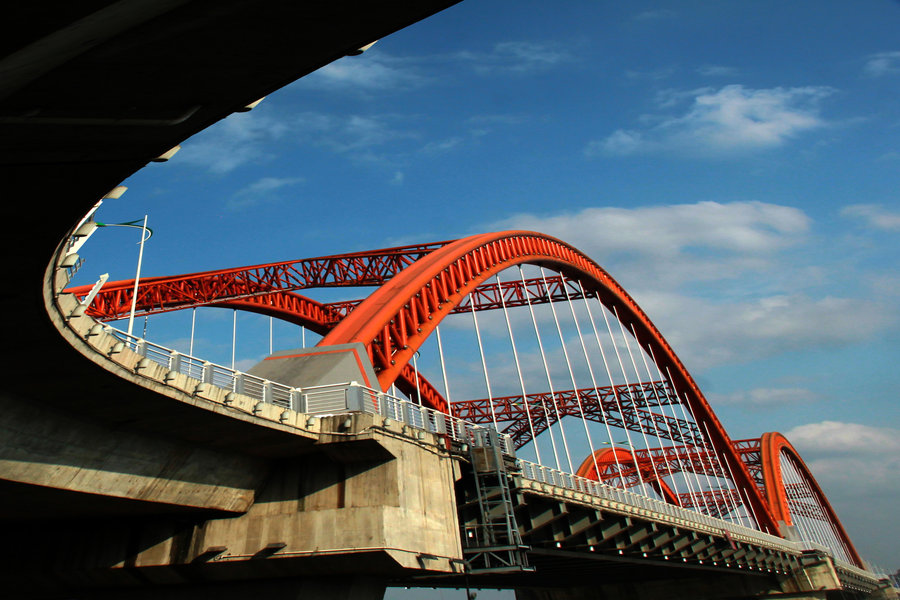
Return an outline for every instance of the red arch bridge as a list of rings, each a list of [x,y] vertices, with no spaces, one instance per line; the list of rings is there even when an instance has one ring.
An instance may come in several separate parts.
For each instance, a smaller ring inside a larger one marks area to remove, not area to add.
[[[776,432],[754,439],[732,439],[684,365],[642,309],[606,271],[580,251],[559,239],[529,231],[506,231],[455,240],[196,273],[68,288],[76,303],[63,310],[91,344],[107,338],[106,357],[135,354],[134,372],[163,367],[163,383],[185,380],[196,398],[221,391],[223,406],[250,397],[256,413],[273,406],[283,422],[295,413],[327,421],[333,414],[371,414],[419,440],[432,439],[459,462],[455,505],[464,560],[455,574],[419,576],[418,585],[459,585],[463,575],[483,585],[520,587],[522,581],[578,571],[602,557],[611,581],[632,569],[688,567],[777,577],[781,592],[828,589],[866,595],[879,587],[812,474],[790,442]],[[320,339],[316,345],[276,352],[245,373],[162,347],[102,324],[134,315],[143,316],[209,306],[249,311],[298,325]],[[72,232],[69,255],[95,232],[90,215]],[[346,288],[340,301],[318,301],[309,295],[326,288]],[[821,571],[830,573],[834,582],[821,584]],[[354,427],[349,418],[338,426]]]

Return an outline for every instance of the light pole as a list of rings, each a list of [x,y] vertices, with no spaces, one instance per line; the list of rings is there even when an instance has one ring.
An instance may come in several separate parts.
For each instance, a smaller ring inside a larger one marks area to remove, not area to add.
[[[141,240],[139,243],[140,247],[135,280],[134,285],[127,332],[129,336],[132,336],[134,319],[136,308],[136,302],[143,256],[144,244],[152,235],[152,230],[147,227],[147,216],[146,214],[141,225],[140,220],[136,220],[122,223],[108,224],[97,222],[96,227],[105,227],[116,226],[138,228],[142,230]]]

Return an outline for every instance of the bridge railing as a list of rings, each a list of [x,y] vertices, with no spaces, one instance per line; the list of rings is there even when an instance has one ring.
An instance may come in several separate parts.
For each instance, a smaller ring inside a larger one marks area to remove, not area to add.
[[[609,501],[642,509],[673,518],[703,525],[715,529],[744,537],[749,537],[772,546],[787,548],[798,552],[808,548],[809,544],[788,541],[783,538],[728,521],[683,508],[669,503],[562,471],[521,459],[515,460],[524,478],[601,498]]]
[[[491,446],[493,442],[487,428],[353,382],[298,388],[271,381],[169,349],[105,325],[103,329],[139,355],[172,371],[232,392],[298,412],[315,415],[338,414],[348,412],[365,412],[391,419],[415,429],[442,435],[476,447]],[[522,459],[515,460],[523,478],[537,482],[586,494],[603,499],[698,524],[797,552],[813,549],[828,553],[843,568],[862,577],[870,577],[871,573],[838,560],[830,549],[811,542],[795,542],[606,484]],[[515,448],[510,436],[501,434],[498,439],[504,454],[515,457]]]
[[[193,357],[128,334],[107,325],[104,330],[123,343],[123,345],[143,357],[172,371],[232,392],[297,412],[314,415],[324,415],[348,412],[364,412],[380,415],[420,430],[449,437],[461,443],[482,447],[491,444],[487,428],[354,382],[296,388]],[[510,436],[500,434],[501,449],[506,455],[515,456],[515,448]]]

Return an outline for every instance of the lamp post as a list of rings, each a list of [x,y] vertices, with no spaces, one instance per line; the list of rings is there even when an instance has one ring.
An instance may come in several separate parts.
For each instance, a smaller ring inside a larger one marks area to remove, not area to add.
[[[133,291],[127,332],[129,336],[132,336],[134,319],[136,308],[136,302],[141,270],[144,244],[152,235],[152,230],[147,227],[147,216],[146,214],[141,225],[140,220],[136,220],[122,223],[108,224],[97,222],[95,226],[100,227],[120,226],[125,227],[140,228],[142,232],[141,237],[139,254],[138,258],[136,274]]]
[[[147,215],[145,215],[141,229],[142,229],[138,261],[131,305],[127,332],[130,337],[132,335],[136,304],[142,261],[144,247],[144,243],[148,238],[146,234],[147,232]]]

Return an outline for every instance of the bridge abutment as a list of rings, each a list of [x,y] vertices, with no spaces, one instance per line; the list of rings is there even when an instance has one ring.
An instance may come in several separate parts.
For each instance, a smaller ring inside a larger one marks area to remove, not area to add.
[[[243,512],[226,513],[212,505],[202,508],[150,501],[141,504],[144,512],[103,515],[103,509],[81,517],[42,515],[6,528],[0,554],[0,575],[8,598],[97,598],[175,600],[210,596],[222,600],[262,597],[267,589],[280,598],[380,600],[389,578],[404,578],[421,572],[433,575],[462,573],[463,563],[453,487],[460,471],[439,435],[418,433],[401,423],[375,415],[355,413],[305,419],[307,434],[317,441],[285,456],[249,460],[247,477],[259,480],[250,489],[248,505]],[[54,491],[103,508],[110,499],[72,489]],[[26,481],[19,492],[28,493],[45,488]],[[53,486],[53,463],[46,460],[47,483]],[[113,461],[109,477],[119,477]],[[175,478],[175,482],[189,489],[190,483]],[[205,468],[223,468],[212,460]],[[105,471],[99,468],[93,476],[103,478]]]

